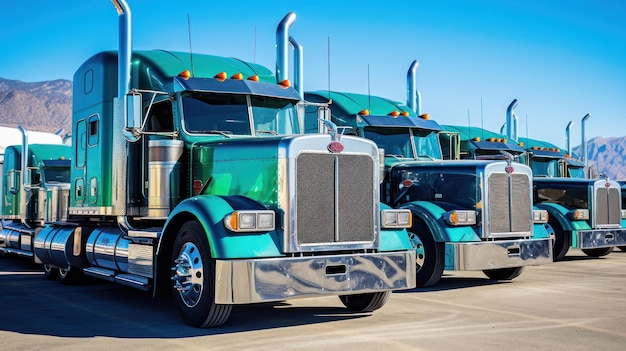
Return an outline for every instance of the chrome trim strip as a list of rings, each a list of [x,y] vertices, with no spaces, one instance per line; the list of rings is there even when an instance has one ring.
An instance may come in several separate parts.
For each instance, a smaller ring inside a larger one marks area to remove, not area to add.
[[[255,303],[310,296],[353,294],[368,293],[382,291],[408,289],[416,286],[415,266],[415,251],[401,252],[303,257],[291,257],[239,260],[216,260],[216,281],[215,302],[219,304],[236,304]]]
[[[553,262],[551,238],[535,239],[507,240],[472,242],[446,243],[446,251],[452,250],[454,261],[454,270],[465,271],[495,269],[526,266],[533,265],[539,265]]]

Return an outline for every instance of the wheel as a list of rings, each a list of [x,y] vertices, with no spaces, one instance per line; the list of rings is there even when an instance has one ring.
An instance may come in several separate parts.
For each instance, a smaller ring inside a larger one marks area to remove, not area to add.
[[[172,254],[172,291],[175,303],[185,323],[192,326],[202,328],[220,326],[226,322],[232,312],[232,305],[215,304],[215,260],[211,257],[209,245],[201,225],[197,222],[187,222],[180,229],[174,242]]]
[[[348,310],[359,312],[371,312],[380,308],[385,304],[389,297],[391,293],[390,291],[383,291],[385,292],[368,293],[364,294],[348,295],[343,295],[339,296],[342,303],[346,306]]]
[[[49,266],[51,265],[44,264],[43,267],[45,277],[50,280],[55,280],[59,278],[59,269],[55,267]]]
[[[512,268],[507,268],[487,270],[483,270],[483,272],[489,279],[494,280],[511,280],[517,277],[522,273],[524,267],[514,267]]]
[[[83,281],[84,275],[82,269],[75,267],[68,268],[58,268],[58,277],[62,284],[71,285],[77,284]]]
[[[548,224],[551,226],[554,231],[553,252],[553,261],[557,261],[563,259],[567,253],[571,245],[571,239],[568,232],[564,232],[557,220],[550,216]]]
[[[613,250],[613,247],[609,247],[607,248],[603,248],[585,249],[581,249],[582,252],[591,257],[599,257],[607,255]]]
[[[412,232],[409,232],[410,239],[416,252],[416,287],[427,287],[432,286],[438,283],[442,276],[444,268],[444,263],[445,247],[444,243],[436,242],[432,237],[430,232],[424,222],[419,220],[415,220]]]

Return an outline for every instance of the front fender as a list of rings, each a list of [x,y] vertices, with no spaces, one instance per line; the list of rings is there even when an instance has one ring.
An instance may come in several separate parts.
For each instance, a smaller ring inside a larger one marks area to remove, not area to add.
[[[432,203],[424,201],[415,201],[402,204],[399,208],[403,208],[410,209],[413,214],[413,216],[423,221],[428,228],[435,241],[440,242],[461,242],[480,241],[480,238],[471,226],[450,226],[445,223],[442,217],[445,212],[442,208]]]
[[[229,231],[224,227],[223,220],[225,216],[240,208],[235,208],[222,197],[213,195],[203,195],[187,198],[174,208],[164,226],[163,233],[156,252],[163,250],[163,243],[171,242],[184,222],[192,220],[198,221],[203,228],[207,237],[213,258],[220,259],[251,258],[258,257],[274,257],[281,256],[277,231],[257,233],[234,233]]]

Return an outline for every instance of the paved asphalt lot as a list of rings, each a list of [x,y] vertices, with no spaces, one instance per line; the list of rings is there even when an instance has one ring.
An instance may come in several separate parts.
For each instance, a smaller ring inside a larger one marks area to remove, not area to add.
[[[0,350],[105,350],[109,351],[142,350],[377,350],[624,350],[626,346],[626,252],[617,250],[605,257],[597,259],[588,258],[578,250],[571,250],[565,261],[547,265],[527,268],[521,276],[511,282],[490,282],[478,272],[447,272],[439,286],[394,293],[384,307],[370,315],[348,313],[336,297],[326,297],[292,300],[282,303],[236,306],[227,325],[214,329],[196,329],[183,325],[170,298],[152,299],[147,293],[111,283],[94,281],[78,286],[65,286],[58,282],[46,280],[42,273],[23,259],[12,257],[0,258]]]

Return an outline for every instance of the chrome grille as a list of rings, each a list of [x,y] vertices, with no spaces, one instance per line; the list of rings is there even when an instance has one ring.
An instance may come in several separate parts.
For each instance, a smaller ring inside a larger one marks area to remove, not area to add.
[[[374,184],[372,175],[374,174],[374,161],[369,155],[302,153],[296,158],[296,240],[298,245],[321,244],[331,244],[351,242],[371,242],[375,240],[374,195]]]
[[[532,200],[530,194],[530,179],[526,174],[492,173],[488,179],[488,223],[489,231],[486,233],[487,237],[494,235],[502,236],[515,233],[518,234],[522,233],[526,234],[530,233],[532,224],[531,215]]]
[[[610,188],[602,187],[597,187],[595,194],[595,202],[596,206],[593,212],[593,216],[595,216],[595,222],[597,227],[606,226],[619,226],[621,223],[621,209],[619,203],[621,195],[619,189],[611,187]]]

